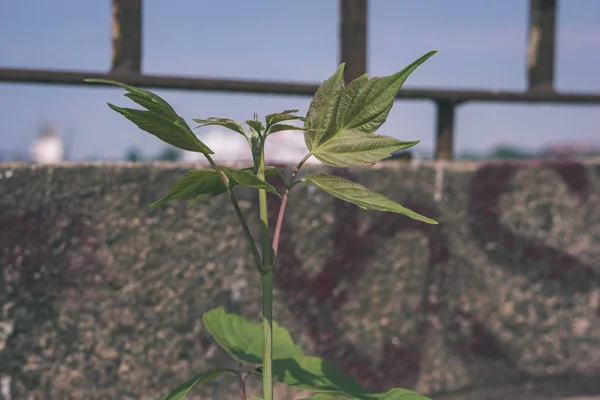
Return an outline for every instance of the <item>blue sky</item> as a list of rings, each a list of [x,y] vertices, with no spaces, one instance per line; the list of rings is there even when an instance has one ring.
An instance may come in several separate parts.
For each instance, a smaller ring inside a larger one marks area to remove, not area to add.
[[[258,1],[144,0],[143,21],[143,72],[153,74],[312,82],[320,82],[333,73],[338,64],[338,0]],[[526,83],[526,26],[529,0],[484,1],[480,0],[370,0],[368,70],[371,75],[386,75],[397,71],[429,50],[436,49],[440,52],[410,76],[405,87],[525,90]],[[75,159],[94,157],[116,159],[134,145],[147,154],[157,153],[163,144],[108,108],[106,101],[129,106],[120,89],[0,83],[0,150],[23,150],[37,134],[41,123],[52,120],[63,135],[73,136],[72,154]],[[109,71],[111,1],[51,0],[0,1],[0,66],[95,71]],[[528,149],[540,148],[552,142],[592,141],[600,146],[600,106],[558,106],[483,104],[470,103],[461,107],[457,116],[456,146],[458,151],[484,150],[498,144],[516,144]],[[555,85],[558,91],[600,92],[600,0],[570,0],[559,2],[558,43]],[[247,120],[257,111],[259,115],[290,108],[307,109],[310,99],[306,97],[230,94],[157,90],[186,119],[216,116]],[[435,116],[433,103],[425,101],[397,101],[386,124],[377,132],[407,140],[421,140],[420,150],[430,151],[433,146]]]

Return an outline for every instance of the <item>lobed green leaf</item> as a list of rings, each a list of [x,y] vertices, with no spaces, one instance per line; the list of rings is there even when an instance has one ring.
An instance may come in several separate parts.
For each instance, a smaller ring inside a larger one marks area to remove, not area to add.
[[[431,51],[419,58],[402,70],[393,75],[369,79],[364,75],[351,82],[341,98],[336,120],[336,127],[339,132],[346,130],[353,129],[369,133],[375,132],[385,121],[392,107],[397,93],[411,73],[437,52]]]
[[[375,137],[371,143],[367,140],[386,120],[398,91],[411,73],[437,52],[432,51],[419,58],[401,71],[391,76],[368,78],[367,73],[354,80],[345,88],[343,81],[343,63],[338,69],[335,74],[322,84],[313,98],[304,125],[304,136],[306,145],[313,155],[323,163],[334,166],[356,166],[371,165],[400,149],[412,146],[414,142],[401,142],[391,138]],[[362,156],[357,153],[366,152]]]
[[[432,224],[437,224],[437,222],[408,209],[388,198],[357,183],[341,177],[319,173],[315,173],[303,177],[300,182],[309,182],[334,197],[354,204],[366,210],[374,210],[398,213],[405,215],[413,219]]]
[[[185,397],[188,392],[195,386],[200,383],[213,379],[225,372],[230,372],[236,374],[235,370],[227,369],[218,369],[210,372],[203,373],[187,381],[176,388],[169,393],[165,396],[160,399],[163,400],[179,400]]]
[[[312,154],[320,161],[325,164],[339,167],[366,166],[372,165],[382,159],[390,156],[394,152],[411,147],[420,141],[404,142],[394,138],[386,136],[370,134],[357,130],[346,130],[341,133],[323,145],[314,150]]]
[[[157,137],[165,142],[181,149],[194,152],[198,152],[208,155],[214,153],[207,146],[196,137],[183,118],[176,114],[173,108],[163,99],[153,93],[118,82],[110,80],[100,79],[86,79],[85,82],[103,83],[121,87],[129,91],[125,96],[148,110],[140,110],[118,107],[108,102],[108,106],[115,111],[121,114],[135,124],[141,129]]]
[[[344,83],[343,79],[345,64],[341,63],[336,72],[319,87],[310,104],[304,124],[305,131],[304,136],[305,142],[309,150],[313,150],[325,142],[333,136],[335,125],[335,118],[337,110],[344,88]]]

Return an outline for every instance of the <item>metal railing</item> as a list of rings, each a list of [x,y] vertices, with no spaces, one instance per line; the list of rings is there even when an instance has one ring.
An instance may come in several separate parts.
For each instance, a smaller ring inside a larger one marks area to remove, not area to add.
[[[289,95],[313,95],[319,85],[288,82],[275,82],[145,75],[141,73],[142,0],[113,0],[113,13],[112,66],[111,71],[105,74],[81,71],[64,71],[0,68],[0,82],[10,82],[73,85],[84,85],[83,78],[101,78],[118,80],[128,84],[148,88]],[[530,0],[530,19],[528,49],[528,90],[524,92],[504,91],[402,89],[396,98],[409,100],[417,99],[434,101],[437,107],[436,139],[434,157],[439,160],[452,160],[454,146],[455,114],[458,106],[469,101],[486,102],[558,103],[571,104],[600,104],[600,94],[560,93],[553,90],[555,55],[557,0]],[[367,72],[367,18],[368,0],[339,0],[340,20],[340,62],[346,62],[345,80],[349,81]]]

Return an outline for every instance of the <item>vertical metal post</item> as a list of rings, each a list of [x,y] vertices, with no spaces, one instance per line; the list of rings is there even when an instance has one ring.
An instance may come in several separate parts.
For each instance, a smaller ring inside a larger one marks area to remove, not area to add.
[[[367,0],[339,0],[340,12],[340,63],[346,63],[344,78],[346,83],[366,73],[367,69]]]
[[[141,67],[142,18],[142,0],[112,0],[112,65],[111,72],[118,72],[140,73]]]
[[[555,51],[556,25],[557,0],[530,0],[530,14],[528,46],[528,90],[538,90],[553,91]]]
[[[453,160],[454,134],[455,110],[456,103],[449,101],[439,101],[436,103],[437,107],[437,117],[435,153],[434,157],[437,160]]]

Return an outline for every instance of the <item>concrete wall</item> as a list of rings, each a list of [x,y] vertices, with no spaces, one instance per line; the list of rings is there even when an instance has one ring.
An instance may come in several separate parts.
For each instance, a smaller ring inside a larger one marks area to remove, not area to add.
[[[416,223],[402,216],[364,211],[300,184],[295,190],[283,230],[275,316],[309,352],[324,357],[371,388],[408,387],[440,399],[541,399],[600,394],[600,160],[542,164],[390,164],[374,169],[336,171],[440,221],[439,227]],[[149,208],[189,166],[108,164],[43,167],[3,164],[0,168],[0,389],[4,399],[158,399],[175,384],[212,367],[232,364],[211,340],[201,323],[202,312],[219,305],[259,320],[259,281],[226,197],[205,201],[186,212],[184,200],[159,208]],[[234,380],[221,378],[190,395],[189,399],[235,399]],[[257,221],[257,202],[252,192],[243,190],[238,195],[253,227]]]

